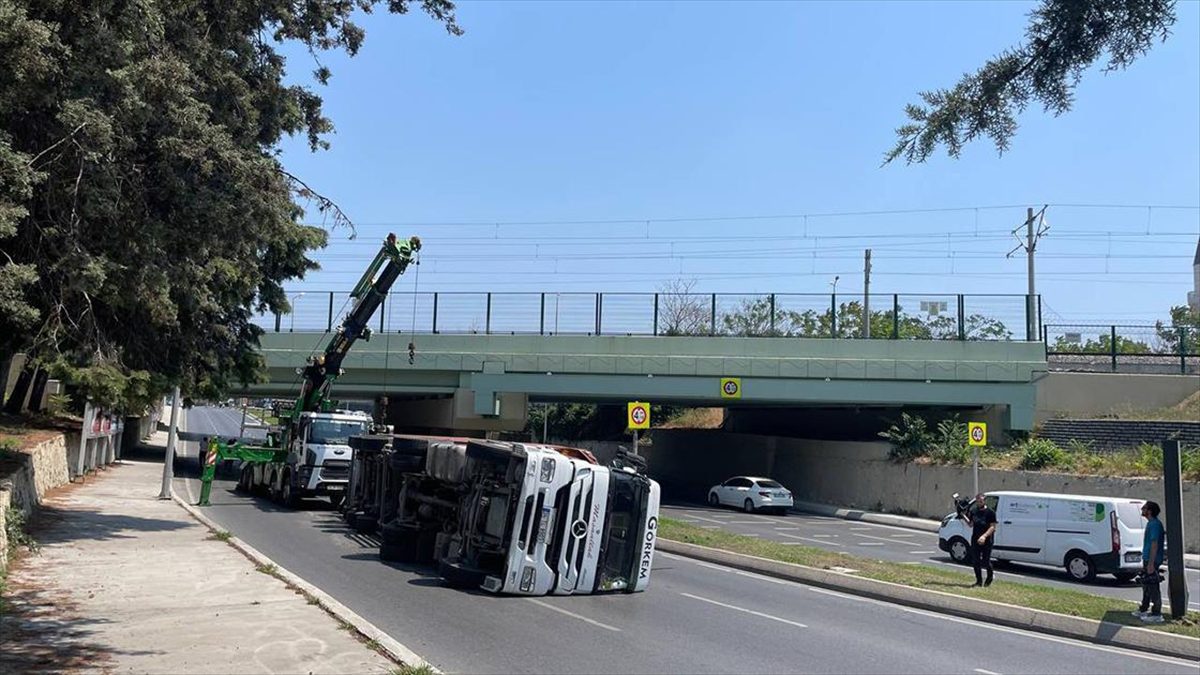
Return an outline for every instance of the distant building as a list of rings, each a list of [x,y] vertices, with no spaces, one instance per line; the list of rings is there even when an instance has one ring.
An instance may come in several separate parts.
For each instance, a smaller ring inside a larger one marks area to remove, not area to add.
[[[1188,293],[1188,304],[1192,311],[1200,314],[1200,240],[1198,240],[1195,256],[1193,262],[1193,291]]]

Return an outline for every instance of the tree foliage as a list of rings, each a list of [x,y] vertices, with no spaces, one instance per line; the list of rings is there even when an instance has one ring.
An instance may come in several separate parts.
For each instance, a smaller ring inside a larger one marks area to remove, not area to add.
[[[1018,127],[1016,117],[1031,103],[1040,102],[1047,111],[1057,116],[1069,111],[1074,101],[1074,91],[1084,72],[1102,58],[1105,72],[1121,70],[1146,53],[1157,42],[1166,39],[1175,20],[1175,0],[1044,0],[1031,12],[1024,43],[1005,51],[982,66],[977,72],[965,74],[953,88],[921,92],[921,104],[908,104],[904,111],[910,122],[896,129],[897,143],[885,156],[885,164],[901,157],[908,163],[925,162],[940,145],[951,157],[958,158],[964,145],[982,136],[990,138],[999,152],[1006,152]]]
[[[1160,351],[1176,354],[1181,352],[1192,353],[1200,353],[1200,311],[1193,310],[1187,305],[1171,307],[1170,314],[1171,319],[1169,325],[1161,321],[1156,321],[1156,331],[1160,345]]]
[[[310,87],[285,83],[284,42],[300,42],[316,59],[323,50],[357,53],[365,36],[352,14],[382,5],[397,14],[418,6],[453,33],[460,33],[449,0],[305,0],[134,3],[67,0],[0,0],[0,199],[0,358],[22,349],[100,403],[136,403],[153,397],[173,381],[195,396],[216,396],[234,380],[253,381],[261,370],[254,313],[288,311],[282,283],[317,267],[306,253],[326,243],[325,230],[300,225],[304,205],[323,211],[332,225],[343,219],[334,205],[283,170],[276,149],[284,135],[304,135],[313,150],[324,148],[333,123],[323,115],[321,99]],[[323,84],[332,74],[319,65],[313,77]]]

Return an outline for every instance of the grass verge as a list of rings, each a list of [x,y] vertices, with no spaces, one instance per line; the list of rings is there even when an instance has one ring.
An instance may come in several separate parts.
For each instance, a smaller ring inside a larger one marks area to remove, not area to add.
[[[909,565],[880,561],[803,546],[794,546],[719,530],[710,530],[663,517],[659,522],[658,534],[662,538],[827,570],[836,568],[852,570],[856,576],[923,589],[982,599],[1074,616],[1160,630],[1200,639],[1200,612],[1189,612],[1184,619],[1156,625],[1144,624],[1129,613],[1137,608],[1135,603],[1064,589],[998,580],[987,588],[973,588],[974,578],[971,574],[919,565]],[[1131,589],[1131,595],[1138,591]]]

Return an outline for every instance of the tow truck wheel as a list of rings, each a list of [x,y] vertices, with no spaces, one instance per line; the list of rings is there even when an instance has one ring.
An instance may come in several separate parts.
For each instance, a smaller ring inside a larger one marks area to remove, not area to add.
[[[344,494],[333,494],[329,496],[329,500],[332,506],[335,510],[339,508],[342,504],[344,500]]]
[[[242,467],[235,489],[238,493],[246,494],[251,492],[252,480],[251,470],[250,466],[247,465]]]
[[[278,480],[278,474],[272,473],[270,480],[267,487],[269,497],[272,501],[279,502],[281,501],[281,492]]]
[[[286,507],[294,509],[299,507],[300,501],[292,485],[292,476],[290,472],[284,472],[281,482],[280,495],[280,501]]]
[[[448,586],[455,588],[470,589],[477,589],[483,582],[486,575],[483,571],[457,563],[453,563],[442,560],[439,564],[439,574]]]

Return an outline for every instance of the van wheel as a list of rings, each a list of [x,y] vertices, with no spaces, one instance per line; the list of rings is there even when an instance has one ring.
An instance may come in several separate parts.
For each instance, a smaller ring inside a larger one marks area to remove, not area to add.
[[[709,494],[708,499],[708,504],[714,507],[719,506],[719,499],[717,494],[714,492]]]
[[[754,505],[751,499],[747,498],[743,504],[743,508],[744,512],[749,513],[754,513]]]
[[[962,564],[967,564],[969,557],[970,547],[966,540],[961,537],[956,536],[951,539],[949,545],[949,552],[951,557],[954,562]]]
[[[1067,556],[1065,560],[1065,568],[1067,572],[1073,580],[1083,582],[1090,582],[1094,580],[1095,576],[1095,567],[1090,558],[1085,554],[1079,551],[1072,551]]]

